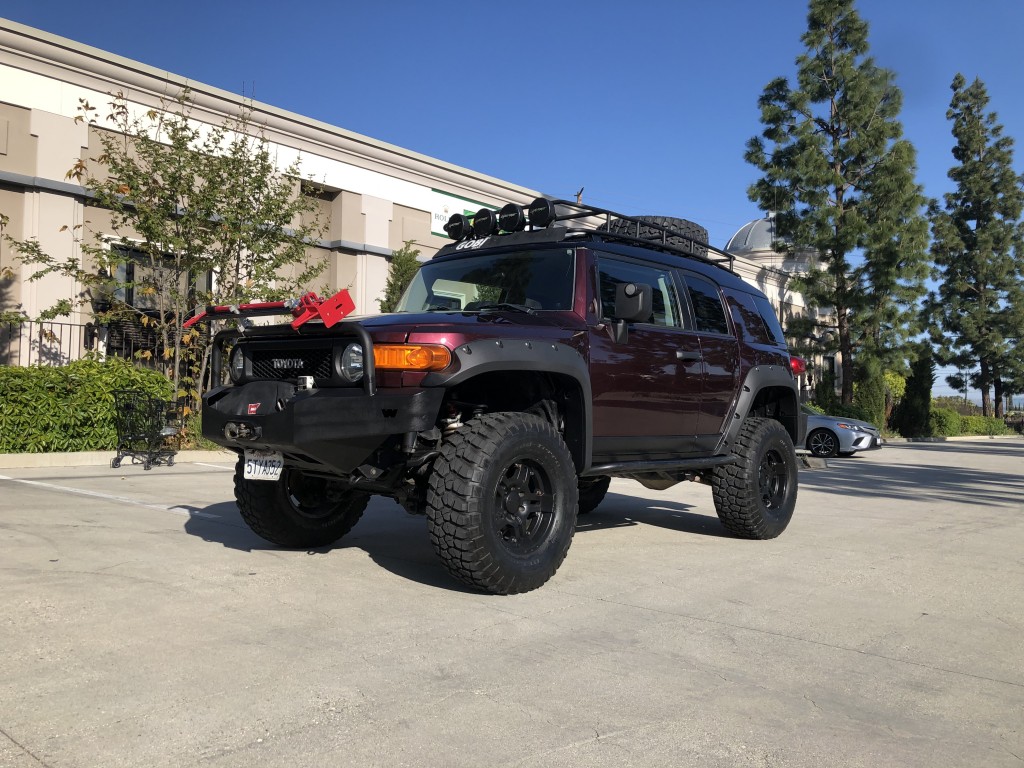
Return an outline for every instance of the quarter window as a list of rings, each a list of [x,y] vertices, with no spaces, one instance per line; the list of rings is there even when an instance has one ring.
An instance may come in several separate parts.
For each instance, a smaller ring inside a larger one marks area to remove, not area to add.
[[[717,287],[708,280],[688,273],[684,278],[693,309],[696,330],[701,332],[721,334],[729,334],[729,329],[721,299]]]

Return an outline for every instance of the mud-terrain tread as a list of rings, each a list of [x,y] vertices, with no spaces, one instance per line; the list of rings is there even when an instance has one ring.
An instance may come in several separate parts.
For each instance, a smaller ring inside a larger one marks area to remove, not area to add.
[[[774,419],[746,417],[733,447],[733,453],[739,458],[738,462],[717,467],[712,474],[712,486],[715,508],[721,522],[730,531],[741,538],[754,539],[768,539],[776,537],[784,531],[791,519],[797,495],[797,461],[791,438],[783,425]],[[775,514],[762,507],[757,488],[757,475],[760,457],[766,443],[776,442],[787,462],[789,495],[783,508]]]
[[[328,546],[348,533],[360,519],[369,501],[369,494],[352,491],[339,505],[338,513],[322,523],[296,520],[288,515],[287,501],[284,497],[283,479],[276,482],[243,479],[244,463],[241,456],[236,465],[234,480],[235,496],[241,517],[252,530],[262,538],[274,544],[287,548],[306,548]]]
[[[601,504],[609,488],[611,480],[611,476],[600,476],[596,477],[580,478],[578,484],[579,497],[578,506],[578,515],[584,515],[590,513]]]
[[[432,544],[448,570],[457,579],[474,588],[497,594],[515,594],[536,589],[551,578],[564,560],[570,546],[574,530],[577,499],[576,478],[571,455],[558,432],[545,419],[529,414],[497,412],[476,417],[456,432],[443,444],[428,483],[427,504],[428,530]],[[530,434],[533,442],[542,444],[571,476],[563,479],[561,514],[569,518],[556,521],[564,541],[555,544],[541,573],[527,574],[515,573],[503,568],[488,549],[482,530],[489,523],[480,507],[482,500],[479,495],[487,463],[505,444],[525,433]]]
[[[702,226],[692,221],[682,218],[646,215],[633,217],[642,221],[663,227],[677,233],[678,237],[670,234],[665,236],[666,244],[673,247],[689,250],[691,241],[708,242],[708,231]],[[633,236],[636,230],[634,223],[620,219],[613,219],[609,222],[601,225],[596,230]],[[638,237],[655,242],[662,242],[662,231],[653,227],[640,226]],[[707,256],[707,247],[694,246],[692,253],[699,256]]]

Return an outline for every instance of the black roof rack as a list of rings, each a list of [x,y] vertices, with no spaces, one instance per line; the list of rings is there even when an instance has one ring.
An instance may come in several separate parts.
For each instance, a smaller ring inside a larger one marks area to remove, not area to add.
[[[557,199],[551,201],[556,207],[555,221],[569,221],[597,217],[604,220],[595,227],[586,227],[580,229],[605,241],[620,242],[656,249],[663,252],[695,259],[717,266],[735,274],[735,256],[727,252],[668,227],[642,217],[630,216],[606,209],[565,200]],[[618,231],[611,231],[612,222],[621,222],[627,225],[618,224]],[[681,245],[671,244],[669,237],[681,241]],[[561,207],[563,211],[557,213],[557,207]],[[641,232],[646,232],[646,236],[641,236]]]
[[[492,209],[483,209],[472,217],[461,214],[454,214],[444,228],[456,242],[438,252],[437,257],[446,256],[452,252],[482,246],[485,239],[500,233],[511,242],[535,232],[546,231],[557,240],[573,237],[585,237],[603,242],[612,242],[634,245],[704,262],[735,274],[735,256],[660,222],[655,218],[630,216],[606,209],[561,199],[537,198],[528,207],[528,215],[522,206],[510,203],[503,207],[497,216]],[[549,228],[555,222],[562,222],[563,226]]]

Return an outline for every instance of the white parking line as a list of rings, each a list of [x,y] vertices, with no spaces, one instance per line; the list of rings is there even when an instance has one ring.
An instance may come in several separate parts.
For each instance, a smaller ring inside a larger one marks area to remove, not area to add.
[[[12,477],[0,475],[0,480],[4,480],[71,494],[100,498],[171,513],[215,519],[220,519],[219,515],[198,511],[194,511],[178,506],[167,506],[148,503],[127,497],[65,486],[39,481]]]
[[[202,462],[190,462],[194,465],[207,467],[223,471],[231,472],[235,471],[235,467],[226,467],[221,465],[213,464]]]

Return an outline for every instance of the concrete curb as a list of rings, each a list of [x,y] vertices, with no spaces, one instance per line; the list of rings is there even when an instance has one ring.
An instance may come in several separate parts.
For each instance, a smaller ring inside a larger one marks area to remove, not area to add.
[[[88,451],[84,452],[0,454],[0,469],[65,467],[78,466],[109,466],[116,453],[115,451]],[[176,453],[174,457],[176,463],[213,462],[227,462],[235,460],[236,454],[228,451],[184,450]],[[128,465],[132,460],[126,457],[123,464]]]
[[[1017,440],[1024,439],[1024,436],[1017,434],[1011,434],[1009,435],[979,436],[975,435],[969,436],[945,437],[926,437],[910,438],[886,437],[882,439],[883,444],[894,443],[928,443],[951,442],[974,442],[996,440]]]

